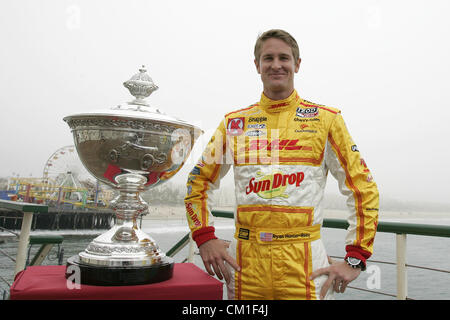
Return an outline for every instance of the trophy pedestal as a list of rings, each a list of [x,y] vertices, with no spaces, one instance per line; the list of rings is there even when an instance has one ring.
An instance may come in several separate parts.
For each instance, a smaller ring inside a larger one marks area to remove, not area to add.
[[[71,257],[67,259],[66,274],[66,278],[70,277],[75,272],[80,272],[79,278],[75,275],[75,279],[80,281],[81,284],[101,286],[125,286],[147,284],[161,282],[170,279],[173,274],[174,261],[171,257],[166,257],[158,264],[143,266],[112,266],[94,265],[83,263],[77,255]]]
[[[134,211],[133,218],[125,221],[120,213],[116,225],[93,240],[83,252],[71,257],[67,260],[66,275],[67,279],[74,273],[73,280],[78,281],[82,284],[105,286],[125,286],[136,285],[160,282],[170,279],[173,273],[174,260],[170,257],[166,256],[159,248],[154,239],[137,227],[136,222],[136,215]]]

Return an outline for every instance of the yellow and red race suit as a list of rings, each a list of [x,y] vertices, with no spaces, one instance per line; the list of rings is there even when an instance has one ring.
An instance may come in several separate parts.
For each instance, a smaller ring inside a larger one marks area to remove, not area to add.
[[[339,110],[303,100],[295,91],[285,100],[273,101],[263,94],[258,104],[225,115],[198,163],[189,174],[185,202],[188,220],[192,235],[198,246],[211,239],[216,239],[208,198],[213,190],[219,187],[220,180],[233,164],[237,207],[235,211],[236,233],[229,250],[241,268],[241,272],[235,272],[228,290],[228,298],[243,299],[316,299],[327,276],[322,276],[309,280],[310,274],[317,269],[329,266],[326,252],[320,237],[320,230],[323,220],[323,199],[328,170],[337,179],[341,193],[348,197],[347,202],[350,212],[348,218],[349,226],[345,242],[347,255],[361,259],[364,264],[371,255],[377,226],[379,198],[376,184],[349,133]],[[325,298],[333,298],[331,288]]]

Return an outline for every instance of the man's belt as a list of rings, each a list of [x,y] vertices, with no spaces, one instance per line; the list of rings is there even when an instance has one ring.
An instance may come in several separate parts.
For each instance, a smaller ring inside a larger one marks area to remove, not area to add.
[[[320,239],[320,231],[321,225],[317,224],[312,226],[289,228],[272,228],[268,227],[252,228],[242,225],[236,224],[235,238],[238,240],[255,241],[261,244],[274,244],[304,242],[308,242]]]

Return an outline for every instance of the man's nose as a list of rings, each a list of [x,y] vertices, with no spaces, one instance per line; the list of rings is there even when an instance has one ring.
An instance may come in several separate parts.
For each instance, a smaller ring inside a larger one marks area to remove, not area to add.
[[[276,59],[273,59],[272,64],[272,68],[275,69],[280,69],[281,67],[281,62],[278,58],[274,58]]]

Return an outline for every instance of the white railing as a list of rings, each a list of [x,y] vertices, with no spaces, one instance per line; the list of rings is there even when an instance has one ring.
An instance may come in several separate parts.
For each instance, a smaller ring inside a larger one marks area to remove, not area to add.
[[[377,228],[377,232],[384,232],[396,234],[396,262],[377,261],[368,259],[368,261],[374,263],[380,263],[396,265],[397,285],[397,290],[396,295],[388,293],[364,289],[356,287],[348,286],[348,288],[394,297],[400,300],[412,299],[408,297],[408,285],[407,268],[409,267],[429,270],[437,272],[450,273],[450,270],[444,270],[407,264],[407,235],[410,234],[425,236],[444,237],[450,237],[450,226],[423,224],[400,223],[394,222],[385,222],[379,221]],[[173,256],[180,251],[187,245],[189,245],[188,256],[183,262],[193,262],[194,258],[196,246],[189,233],[187,234],[167,252],[167,255]],[[348,229],[348,222],[342,219],[324,219],[323,227],[327,228]],[[220,217],[234,219],[234,214],[230,211],[225,211],[213,210],[212,213],[215,217]],[[344,258],[342,257],[330,256],[333,258]]]

